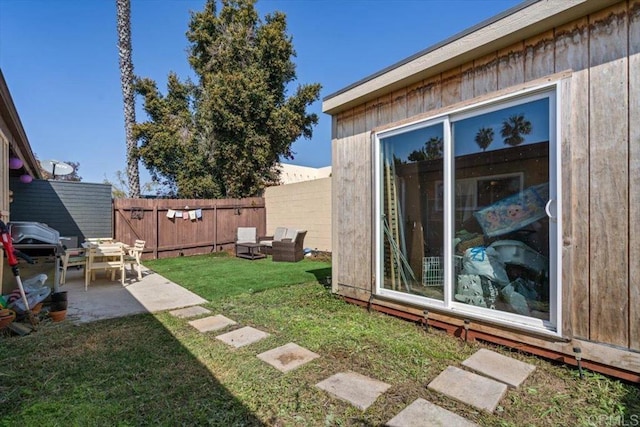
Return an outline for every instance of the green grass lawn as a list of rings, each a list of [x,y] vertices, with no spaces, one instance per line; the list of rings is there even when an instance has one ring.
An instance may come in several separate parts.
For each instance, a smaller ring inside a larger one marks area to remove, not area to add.
[[[284,426],[381,426],[417,398],[427,399],[481,425],[520,426],[630,425],[640,412],[640,392],[637,386],[588,372],[581,381],[576,370],[527,355],[479,343],[466,343],[432,328],[428,331],[412,323],[345,303],[316,279],[328,276],[329,263],[306,260],[299,263],[278,263],[209,256],[197,256],[150,262],[146,265],[209,300],[206,308],[235,320],[239,326],[251,326],[271,334],[267,339],[235,350],[214,338],[218,333],[200,333],[188,324],[188,320],[175,318],[167,313],[148,314],[75,326],[69,322],[43,324],[38,331],[24,337],[0,337],[0,426],[50,425],[131,426],[147,425]],[[494,415],[483,413],[426,389],[426,385],[449,365],[457,366],[480,348],[488,348],[535,365],[537,369],[518,390],[509,390]],[[314,385],[337,372],[353,371],[384,381],[393,386],[364,412],[331,397]],[[257,358],[257,354],[292,341],[321,355],[321,357],[284,375]]]
[[[193,292],[210,301],[247,293],[253,293],[269,289],[283,287],[301,283],[325,281],[331,273],[331,261],[318,261],[307,259],[297,263],[281,262],[273,262],[270,257],[257,260],[249,260],[233,257],[223,252],[211,255],[171,258],[149,261],[145,261],[145,265],[167,278],[186,287]]]

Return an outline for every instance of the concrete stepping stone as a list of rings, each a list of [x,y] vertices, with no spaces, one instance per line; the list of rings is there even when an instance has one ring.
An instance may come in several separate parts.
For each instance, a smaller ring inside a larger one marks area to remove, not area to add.
[[[455,367],[449,366],[432,381],[428,384],[428,388],[441,393],[463,403],[468,404],[476,408],[492,413],[495,409],[507,390],[507,386],[503,383]]]
[[[221,315],[216,315],[190,321],[189,320],[189,324],[197,329],[201,332],[206,332],[219,330],[231,325],[235,325],[236,322]]]
[[[321,356],[294,343],[289,343],[280,347],[258,354],[257,357],[282,372],[287,372],[296,368],[310,361]]]
[[[513,388],[518,388],[535,369],[535,366],[492,351],[487,349],[481,349],[462,363],[462,365],[476,372],[504,383]]]
[[[249,326],[241,328],[215,337],[217,339],[231,346],[238,348],[257,342],[269,336],[269,334]]]
[[[203,307],[199,306],[192,306],[175,310],[168,312],[172,315],[179,318],[188,318],[211,313],[211,311]]]
[[[348,402],[353,405],[362,410],[366,410],[376,399],[390,387],[390,385],[354,372],[337,373],[315,385],[333,396]]]
[[[458,415],[432,403],[424,399],[418,398],[388,422],[385,426],[392,427],[446,427],[450,426],[463,427],[472,427],[478,425]]]

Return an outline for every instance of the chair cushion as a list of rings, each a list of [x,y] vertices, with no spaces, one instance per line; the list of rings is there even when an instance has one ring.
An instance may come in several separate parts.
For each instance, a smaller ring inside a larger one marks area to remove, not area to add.
[[[287,228],[285,234],[281,240],[284,239],[290,239],[293,241],[295,240],[298,230],[296,229],[291,228]]]
[[[287,228],[285,227],[277,227],[275,230],[273,238],[273,240],[278,241],[282,240],[286,234],[287,230]]]
[[[237,236],[236,243],[256,243],[257,235],[257,231],[256,227],[237,227]]]
[[[273,241],[271,240],[262,240],[258,242],[260,245],[272,247]]]

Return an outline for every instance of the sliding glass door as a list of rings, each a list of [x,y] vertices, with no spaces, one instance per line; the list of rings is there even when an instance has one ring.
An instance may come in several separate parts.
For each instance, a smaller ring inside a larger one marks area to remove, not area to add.
[[[556,152],[556,96],[554,88],[476,106],[427,121],[416,123],[377,134],[378,188],[378,292],[385,296],[418,304],[467,313],[485,318],[556,330],[558,319],[557,229]]]

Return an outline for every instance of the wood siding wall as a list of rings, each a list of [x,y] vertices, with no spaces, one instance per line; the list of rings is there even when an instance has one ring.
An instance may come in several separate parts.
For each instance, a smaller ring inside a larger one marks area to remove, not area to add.
[[[640,234],[640,77],[640,0],[629,0],[492,53],[468,63],[334,116],[332,145],[334,188],[333,195],[334,291],[349,297],[367,301],[374,279],[374,193],[371,131],[430,115],[434,112],[474,102],[474,98],[490,99],[497,93],[541,79],[569,70],[562,81],[563,97],[560,101],[562,168],[560,177],[562,186],[563,246],[561,265],[563,272],[563,330],[566,335],[640,351]]]
[[[86,238],[108,236],[112,236],[113,231],[112,224],[111,185],[90,183],[40,180],[35,180],[28,184],[21,183],[18,178],[11,178],[11,187],[14,192],[14,201],[11,205],[11,221],[32,221],[44,223],[58,231],[61,236],[76,237],[79,244]]]
[[[146,240],[144,258],[164,258],[182,255],[191,255],[209,253],[214,251],[233,250],[237,227],[257,227],[259,237],[266,234],[266,220],[264,198],[247,198],[241,199],[201,200],[191,199],[114,199],[113,207],[115,238],[120,241],[132,244],[137,239]],[[200,209],[202,213],[201,219],[168,218],[167,213],[170,209],[183,212]]]

